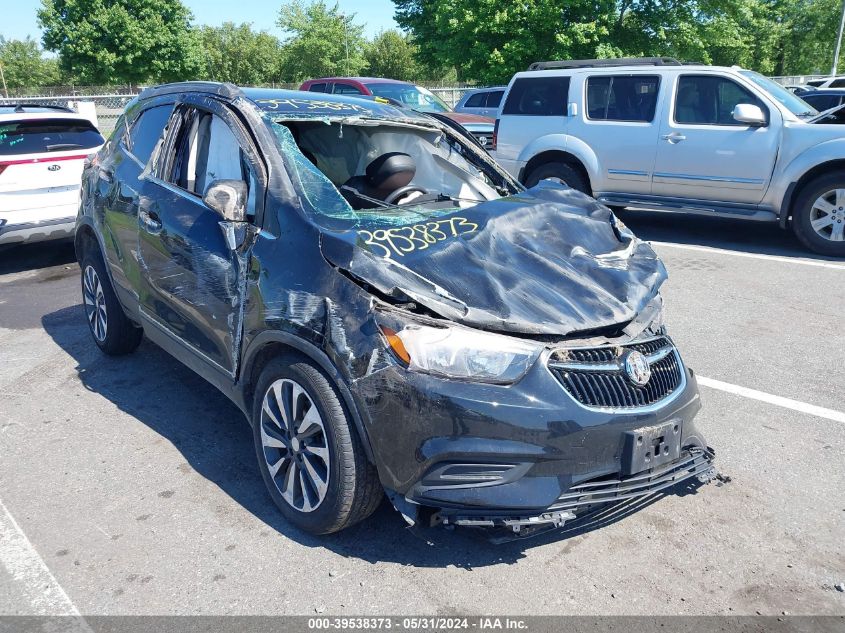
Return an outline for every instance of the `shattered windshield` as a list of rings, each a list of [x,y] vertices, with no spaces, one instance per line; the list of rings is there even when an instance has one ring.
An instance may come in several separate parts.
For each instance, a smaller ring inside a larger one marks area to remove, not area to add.
[[[387,224],[405,225],[432,220],[513,191],[493,182],[490,176],[472,160],[471,150],[438,128],[355,116],[317,119],[268,117],[268,122],[276,137],[281,154],[307,213],[316,224],[338,229]]]

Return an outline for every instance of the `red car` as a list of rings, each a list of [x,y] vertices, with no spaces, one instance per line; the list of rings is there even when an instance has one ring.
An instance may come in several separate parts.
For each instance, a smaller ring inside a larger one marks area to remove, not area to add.
[[[494,126],[494,119],[472,114],[453,112],[447,104],[429,90],[411,83],[391,79],[367,77],[332,77],[307,80],[300,86],[300,90],[305,91],[340,94],[352,96],[357,95],[375,96],[394,100],[406,105],[412,109],[425,113],[437,113],[442,114],[464,127],[479,141],[484,148],[490,150]]]

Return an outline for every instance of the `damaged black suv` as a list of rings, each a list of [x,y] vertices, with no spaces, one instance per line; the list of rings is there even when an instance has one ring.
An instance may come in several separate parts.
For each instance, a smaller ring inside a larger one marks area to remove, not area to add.
[[[107,144],[87,162],[75,241],[81,272],[84,307],[95,343],[108,355],[135,350],[143,334],[222,390],[250,419],[260,468],[273,500],[292,523],[315,534],[338,531],[368,516],[386,495],[409,522],[506,527],[517,532],[529,526],[558,526],[596,504],[649,494],[690,478],[711,478],[713,454],[692,422],[700,406],[696,382],[664,329],[659,289],[667,273],[650,245],[637,239],[608,209],[579,192],[546,181],[526,191],[494,163],[472,137],[448,122],[375,100],[279,90],[241,89],[227,84],[185,83],[149,88],[129,104]]]

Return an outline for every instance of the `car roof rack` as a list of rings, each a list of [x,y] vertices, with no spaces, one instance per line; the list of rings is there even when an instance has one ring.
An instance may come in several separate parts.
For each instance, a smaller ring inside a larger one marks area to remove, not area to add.
[[[206,81],[187,81],[185,82],[180,82],[157,85],[145,88],[137,97],[142,100],[161,95],[185,92],[197,92],[221,96],[225,98],[234,98],[243,95],[242,89],[230,83],[226,83]]]
[[[594,59],[534,62],[528,67],[528,71],[543,70],[590,68],[629,66],[679,66],[683,64],[675,58],[667,57],[638,57],[634,58]]]

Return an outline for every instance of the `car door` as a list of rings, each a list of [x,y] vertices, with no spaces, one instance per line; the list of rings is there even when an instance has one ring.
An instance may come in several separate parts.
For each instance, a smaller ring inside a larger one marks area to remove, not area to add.
[[[662,120],[656,156],[652,189],[653,194],[665,197],[737,203],[755,205],[762,199],[771,177],[779,145],[779,131],[782,123],[781,114],[732,78],[713,74],[689,74],[675,76],[671,102]],[[732,116],[733,109],[740,103],[758,105],[766,116],[767,124],[755,127],[735,121]]]
[[[470,95],[457,111],[464,113],[482,115],[485,108],[485,104],[487,96],[485,92],[481,91]]]
[[[581,86],[576,84],[574,90],[582,90],[584,107],[580,117],[573,117],[568,133],[586,143],[597,158],[597,170],[592,176],[592,187],[595,194],[608,193],[626,193],[647,194],[651,193],[651,174],[653,169],[660,125],[658,118],[660,94],[665,92],[660,75],[651,73],[613,74],[596,73],[586,75]],[[579,83],[583,77],[577,76],[572,80]]]
[[[177,107],[168,127],[168,133],[153,161],[152,172],[145,179],[138,206],[139,248],[142,270],[141,312],[145,322],[228,374],[235,375],[246,260],[242,261],[239,252],[230,246],[222,217],[203,202],[203,195],[213,181],[225,179],[246,180],[251,188],[249,213],[254,213],[256,183],[254,153],[246,149],[251,141],[224,104],[203,98],[199,104],[189,103]]]
[[[354,96],[364,94],[359,88],[354,85],[342,82],[335,82],[333,88],[333,94],[350,95]]]
[[[126,113],[124,123],[118,125],[115,133],[107,143],[114,148],[102,155],[102,160],[97,165],[96,189],[93,193],[95,201],[94,208],[107,245],[106,257],[112,272],[112,277],[119,291],[124,290],[136,299],[139,291],[137,204],[140,198],[141,175],[147,164],[154,148],[160,139],[173,110],[173,102],[153,101]]]

